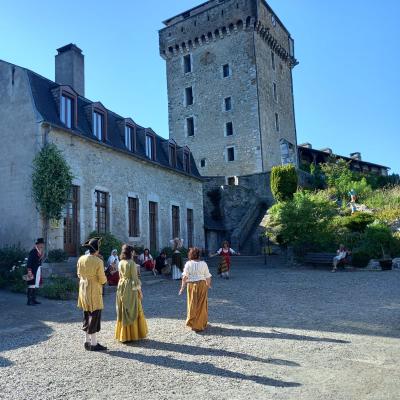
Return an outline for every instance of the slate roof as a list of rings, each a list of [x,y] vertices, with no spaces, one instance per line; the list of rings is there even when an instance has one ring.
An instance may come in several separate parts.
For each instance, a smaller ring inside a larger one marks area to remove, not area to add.
[[[97,102],[91,101],[81,96],[77,95],[77,126],[72,129],[68,129],[64,123],[60,121],[59,110],[59,106],[54,95],[55,90],[59,89],[62,86],[32,71],[25,69],[27,71],[31,87],[33,97],[37,110],[43,118],[43,121],[80,136],[103,143],[119,151],[122,151],[132,156],[160,166],[192,177],[201,178],[191,152],[190,154],[190,173],[184,172],[183,161],[183,147],[176,146],[177,152],[177,164],[175,168],[170,166],[169,159],[168,146],[169,140],[154,134],[156,145],[156,160],[151,160],[146,156],[145,149],[145,144],[146,128],[135,123],[136,127],[136,151],[132,152],[127,149],[125,143],[123,124],[126,118],[106,109],[107,115],[107,140],[104,142],[99,141],[93,134],[91,121],[88,116],[88,108]],[[150,128],[147,129],[154,133]]]
[[[331,155],[339,159],[344,159],[345,161],[349,161],[355,164],[366,165],[372,167],[382,168],[388,170],[391,168],[380,164],[373,163],[366,161],[356,159],[345,156],[334,154]],[[304,154],[307,153],[311,155],[314,154],[318,154],[324,157],[329,157],[330,154],[322,150],[315,149],[301,145],[298,145],[298,151],[300,151]]]

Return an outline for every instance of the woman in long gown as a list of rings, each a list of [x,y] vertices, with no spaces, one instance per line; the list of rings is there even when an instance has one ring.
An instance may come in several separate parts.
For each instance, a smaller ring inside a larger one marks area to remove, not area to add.
[[[186,326],[197,332],[202,331],[206,328],[208,321],[208,289],[211,288],[211,276],[207,264],[199,259],[201,250],[195,247],[190,249],[188,256],[189,260],[185,265],[182,276],[182,282],[179,294],[182,294],[186,285],[187,285],[187,313]]]
[[[117,322],[115,329],[115,338],[121,342],[137,341],[146,337],[148,333],[148,329],[141,302],[143,296],[141,288],[141,283],[138,277],[136,264],[133,260],[134,250],[132,246],[125,244],[122,248],[122,252],[120,256],[119,269],[119,280],[116,297]]]
[[[218,266],[218,275],[225,279],[229,279],[229,275],[231,262],[231,256],[234,255],[240,255],[240,253],[234,251],[230,246],[228,241],[223,241],[222,246],[216,253],[211,255],[211,257],[218,255],[221,257],[220,262]]]
[[[175,238],[169,242],[172,244],[172,257],[171,261],[172,279],[175,280],[179,280],[182,278],[183,266],[183,262],[182,255],[180,251],[180,250],[183,246],[183,239]]]

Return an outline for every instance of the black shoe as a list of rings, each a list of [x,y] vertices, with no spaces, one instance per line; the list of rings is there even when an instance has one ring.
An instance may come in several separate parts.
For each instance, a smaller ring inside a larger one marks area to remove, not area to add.
[[[93,346],[91,344],[90,350],[93,351],[106,351],[107,349],[107,347],[103,346],[102,345],[98,343],[97,345]]]
[[[90,342],[85,342],[84,345],[85,350],[89,351],[91,350],[91,346]]]
[[[42,303],[35,300],[37,299],[34,299],[33,302],[34,306],[35,305],[41,304]]]

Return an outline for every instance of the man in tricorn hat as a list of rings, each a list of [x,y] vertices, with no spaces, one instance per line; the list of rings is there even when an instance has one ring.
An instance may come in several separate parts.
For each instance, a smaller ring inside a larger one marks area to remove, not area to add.
[[[101,238],[93,238],[81,245],[90,252],[80,257],[77,264],[77,274],[80,280],[79,287],[78,307],[83,310],[83,329],[86,335],[84,346],[85,350],[98,351],[108,350],[105,346],[100,345],[97,341],[97,332],[99,332],[101,327],[101,312],[104,307],[103,304],[102,287],[107,281],[104,271],[103,261],[99,258],[99,251]]]
[[[36,289],[40,287],[41,273],[41,265],[44,255],[44,238],[38,238],[35,243],[35,247],[31,250],[28,257],[27,266],[28,277],[31,278],[27,282],[28,287],[27,290],[27,305],[36,305],[41,303],[36,300]]]

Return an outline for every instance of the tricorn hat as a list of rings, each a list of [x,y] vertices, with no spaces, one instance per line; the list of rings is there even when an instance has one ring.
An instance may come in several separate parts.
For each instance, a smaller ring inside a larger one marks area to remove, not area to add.
[[[42,238],[38,238],[35,243],[36,245],[39,244],[44,244],[44,239]]]
[[[83,242],[82,247],[89,249],[94,249],[92,250],[97,251],[99,250],[102,238],[100,237],[95,237],[88,240],[84,243]]]

